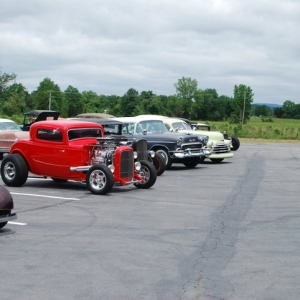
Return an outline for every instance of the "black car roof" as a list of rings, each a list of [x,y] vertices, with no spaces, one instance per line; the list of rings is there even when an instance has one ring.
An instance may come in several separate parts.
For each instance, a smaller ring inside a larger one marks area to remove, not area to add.
[[[74,120],[78,120],[83,121],[93,122],[103,125],[120,125],[124,124],[120,121],[112,119],[93,118],[74,118]]]

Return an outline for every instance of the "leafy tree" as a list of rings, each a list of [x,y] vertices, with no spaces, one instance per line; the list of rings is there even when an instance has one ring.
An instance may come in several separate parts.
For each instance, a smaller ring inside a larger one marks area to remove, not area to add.
[[[106,113],[116,116],[123,116],[123,113],[121,107],[121,97],[116,95],[110,95],[112,96],[107,96],[108,110],[107,108]]]
[[[246,86],[247,85],[240,84],[239,86],[235,85],[234,88],[233,110],[232,115],[231,117],[235,116],[239,116],[239,120],[243,125],[250,118],[251,106],[252,101],[253,103],[253,97],[254,95],[251,88]]]
[[[11,116],[12,115],[22,114],[24,112],[26,105],[26,99],[27,99],[29,95],[24,86],[21,84],[14,83],[4,89],[2,94],[3,98],[1,100],[1,113]]]
[[[1,70],[0,72],[0,99],[1,97],[1,96],[4,90],[10,82],[16,79],[17,75],[13,74],[14,73],[10,74],[4,73],[2,74]]]
[[[285,118],[294,118],[294,117],[296,113],[296,104],[290,100],[286,100],[283,104],[282,107],[282,117]]]
[[[265,105],[256,105],[254,106],[253,107],[254,111],[253,111],[255,116],[264,117],[270,115],[270,108]]]
[[[183,117],[188,118],[190,118],[192,112],[191,110],[192,106],[192,102],[195,101],[195,95],[197,91],[197,88],[198,84],[196,80],[188,77],[182,77],[182,78],[178,80],[178,82],[174,85],[176,89],[177,95],[182,102],[183,104]]]
[[[137,109],[136,109],[139,103],[139,93],[134,89],[132,88],[127,91],[127,92],[121,99],[120,104],[120,108],[123,114],[123,116],[134,116],[138,114]]]
[[[83,105],[81,97],[81,95],[78,90],[78,89],[71,86],[67,86],[69,87],[64,91],[64,97],[67,110],[67,116],[69,117],[73,117],[83,112]]]
[[[47,110],[55,110],[59,111],[62,115],[67,115],[67,112],[65,108],[64,94],[61,91],[57,84],[56,84],[51,80],[49,78],[45,78],[39,85],[37,89],[37,90],[32,93],[32,99],[34,104],[34,108],[36,109]]]

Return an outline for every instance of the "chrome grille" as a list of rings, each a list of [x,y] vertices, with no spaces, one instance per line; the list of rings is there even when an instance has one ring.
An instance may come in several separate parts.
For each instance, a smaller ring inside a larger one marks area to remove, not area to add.
[[[133,176],[134,171],[133,168],[133,163],[134,165],[133,159],[133,155],[132,151],[123,151],[121,154],[120,173],[121,178],[127,178],[131,179]]]
[[[230,152],[230,151],[227,146],[226,144],[220,143],[216,145],[213,148],[213,153],[226,153]]]
[[[133,150],[137,152],[138,155],[137,158],[138,161],[142,160],[146,160],[148,159],[147,142],[147,141],[143,139],[143,140],[134,141],[132,146]]]
[[[183,144],[181,145],[181,149],[184,150],[190,149],[191,152],[195,151],[195,152],[199,151],[203,147],[201,143],[191,143],[187,144]]]

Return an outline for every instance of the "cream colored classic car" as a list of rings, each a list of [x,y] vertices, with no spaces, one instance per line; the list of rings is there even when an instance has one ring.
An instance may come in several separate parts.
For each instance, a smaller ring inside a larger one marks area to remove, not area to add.
[[[164,117],[163,116],[162,120],[169,131],[176,132],[191,132],[194,134],[207,135],[209,138],[208,142],[206,146],[211,153],[209,156],[203,157],[201,158],[201,162],[203,162],[205,158],[209,158],[212,162],[217,163],[221,162],[225,159],[231,158],[234,156],[231,150],[232,145],[231,144],[231,140],[225,139],[223,133],[216,131],[212,131],[194,130],[188,123],[181,119]]]

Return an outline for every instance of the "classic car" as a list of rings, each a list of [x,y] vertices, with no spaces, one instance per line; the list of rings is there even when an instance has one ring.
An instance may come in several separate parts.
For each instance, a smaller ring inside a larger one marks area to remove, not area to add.
[[[20,128],[18,124],[11,120],[1,118],[0,121],[0,160],[2,159],[4,154],[9,152],[10,149],[13,143],[19,139],[26,138],[29,136],[28,132],[23,132]]]
[[[192,130],[197,130],[206,132],[210,132],[211,130],[211,126],[208,124],[203,123],[199,123],[191,122],[191,121],[187,119],[182,119],[186,122],[194,129]],[[223,134],[225,140],[226,140],[231,142],[231,149],[232,151],[236,151],[239,149],[240,145],[240,141],[237,137],[233,136],[229,136],[227,132],[225,130]]]
[[[148,144],[148,149],[162,154],[166,161],[166,168],[169,169],[173,163],[183,163],[188,168],[193,168],[198,165],[201,157],[211,154],[205,147],[205,146],[209,138],[205,135],[197,135],[189,133],[170,133],[167,129],[162,121],[151,116],[137,116],[135,117],[129,117],[115,118],[123,123],[122,135],[133,138],[140,139],[142,138],[147,140]]]
[[[17,217],[16,213],[11,213],[11,211],[14,207],[13,199],[10,193],[6,188],[1,185],[0,186],[0,229],[4,227],[7,223],[9,221],[11,221],[17,218]]]
[[[105,113],[81,113],[83,114],[78,114],[78,115],[74,117],[77,118],[102,118],[100,119],[114,118],[115,116]]]
[[[231,150],[231,140],[225,139],[223,134],[217,131],[210,131],[194,130],[188,123],[181,119],[175,118],[162,117],[163,122],[169,131],[174,132],[192,132],[195,134],[206,134],[209,138],[208,142],[206,146],[210,151],[212,153],[208,156],[204,156],[200,159],[202,163],[205,159],[205,158],[209,158],[212,162],[217,163],[221,162],[225,159],[231,158],[234,156]]]
[[[136,139],[131,136],[126,137],[122,135],[123,123],[119,121],[114,118],[110,119],[100,118],[72,118],[70,119],[85,121],[89,121],[97,123],[103,126],[104,132],[104,136],[122,136],[128,140],[134,142],[134,143],[132,144],[134,148],[136,145],[141,145],[141,143],[136,143]],[[145,146],[145,150],[147,151],[139,151],[137,152],[141,154],[142,153],[148,153],[148,155],[144,157],[139,157],[138,159],[148,160],[154,164],[155,168],[158,176],[162,175],[166,169],[166,161],[164,157],[163,157],[161,153],[153,151],[154,150],[147,150],[148,148],[146,144]],[[134,151],[137,151],[136,147]]]
[[[21,186],[25,184],[29,173],[51,178],[56,182],[63,182],[70,180],[81,182],[85,182],[88,188],[92,193],[102,195],[106,194],[111,191],[114,184],[119,185],[124,185],[133,184],[138,188],[145,189],[149,188],[155,184],[157,176],[153,164],[146,160],[137,161],[138,154],[133,149],[127,145],[127,141],[121,138],[111,137],[104,137],[104,131],[102,126],[96,123],[79,121],[63,120],[55,121],[42,121],[32,124],[30,130],[30,138],[19,140],[13,144],[8,155],[3,158],[1,166],[1,176],[4,183],[8,186]]]
[[[57,120],[59,117],[60,113],[56,111],[46,110],[34,110],[24,113],[23,125],[20,125],[21,130],[25,131],[29,131],[31,125],[36,122],[47,120]]]

